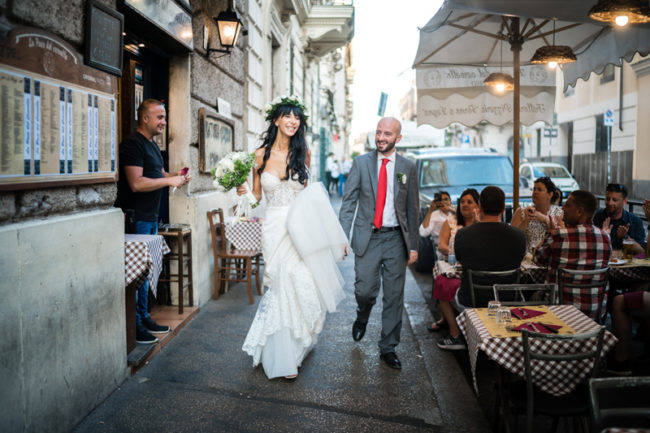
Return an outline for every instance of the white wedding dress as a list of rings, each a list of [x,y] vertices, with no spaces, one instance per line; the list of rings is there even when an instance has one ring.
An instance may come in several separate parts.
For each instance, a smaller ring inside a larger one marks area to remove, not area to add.
[[[343,296],[342,279],[335,262],[347,242],[321,184],[313,184],[306,188],[296,180],[283,180],[265,171],[261,176],[261,184],[267,202],[263,225],[262,247],[264,260],[264,284],[268,289],[261,300],[257,311],[242,348],[247,353],[253,357],[253,366],[262,363],[265,373],[269,379],[297,374],[297,369],[317,341],[318,334],[322,331],[327,311],[334,311]],[[322,221],[325,214],[326,222]]]

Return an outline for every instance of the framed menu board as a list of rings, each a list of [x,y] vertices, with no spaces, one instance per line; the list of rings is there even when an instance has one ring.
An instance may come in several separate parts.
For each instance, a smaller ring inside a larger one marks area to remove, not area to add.
[[[7,190],[73,184],[111,182],[116,179],[117,111],[117,81],[113,76],[84,65],[81,57],[71,46],[55,36],[38,29],[28,28],[14,28],[4,37],[0,37],[0,105],[2,112],[0,119],[0,190]]]
[[[209,172],[216,167],[217,162],[228,153],[234,151],[234,124],[233,120],[204,108],[199,108],[199,170],[203,172]]]

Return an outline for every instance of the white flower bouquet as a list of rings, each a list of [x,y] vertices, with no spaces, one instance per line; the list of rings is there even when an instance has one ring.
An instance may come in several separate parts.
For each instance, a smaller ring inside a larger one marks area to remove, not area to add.
[[[249,174],[255,163],[255,157],[254,153],[240,152],[231,152],[217,162],[217,166],[212,171],[214,185],[219,190],[225,192],[245,184]],[[247,187],[247,192],[244,196],[252,208],[258,207],[259,203],[255,196],[250,192],[250,188]]]

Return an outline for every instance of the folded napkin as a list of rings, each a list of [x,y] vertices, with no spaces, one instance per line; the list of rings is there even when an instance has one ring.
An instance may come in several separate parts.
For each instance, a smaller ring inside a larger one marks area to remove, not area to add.
[[[526,308],[517,307],[513,307],[511,310],[512,315],[521,320],[525,319],[529,319],[537,316],[545,314],[544,312]]]
[[[557,333],[550,330],[551,329],[558,331],[562,326],[550,324],[543,324],[540,322],[526,322],[512,329],[513,331],[517,331],[522,332],[524,329],[533,332],[548,334]]]

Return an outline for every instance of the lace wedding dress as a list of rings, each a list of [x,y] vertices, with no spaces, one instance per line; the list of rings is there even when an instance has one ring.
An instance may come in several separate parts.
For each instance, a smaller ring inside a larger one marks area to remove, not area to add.
[[[325,194],[324,188],[318,183],[305,188],[297,180],[282,180],[265,171],[261,176],[261,184],[267,202],[263,225],[262,247],[264,260],[264,284],[268,289],[261,300],[257,311],[242,348],[247,353],[253,357],[253,366],[261,362],[268,379],[298,374],[297,369],[317,341],[318,334],[322,331],[327,311],[333,311],[343,297],[342,278],[335,263],[347,241]],[[318,234],[314,235],[314,227],[319,227]]]

